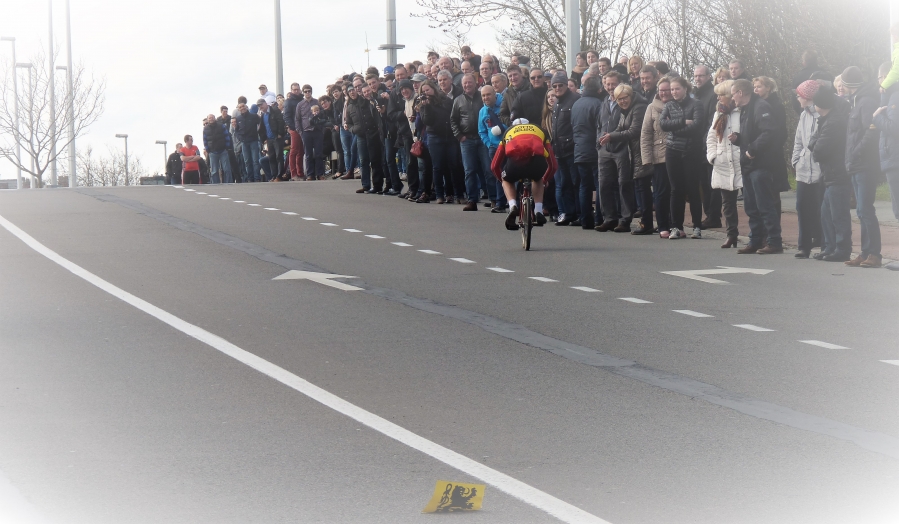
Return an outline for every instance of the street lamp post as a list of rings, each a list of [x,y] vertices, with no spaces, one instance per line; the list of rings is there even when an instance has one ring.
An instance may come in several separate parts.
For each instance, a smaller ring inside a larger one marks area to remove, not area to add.
[[[580,49],[580,4],[579,0],[565,0],[566,48],[566,66],[568,71],[571,72],[576,64],[576,56]]]
[[[125,149],[125,178],[126,182],[130,183],[129,172],[128,146],[128,134],[116,134],[115,137],[124,139]]]
[[[0,41],[7,41],[11,42],[12,48],[13,78],[13,89],[15,125],[14,139],[16,143],[17,181],[17,189],[23,189],[24,184],[21,167],[21,148],[19,132],[20,130],[20,122],[18,102],[17,77],[16,70],[16,46],[14,37],[0,37]]]
[[[281,24],[281,17],[280,0],[275,0],[274,4],[275,14],[275,31],[276,47],[275,51],[276,63],[276,84],[277,94],[284,94],[283,68],[282,47]]]
[[[33,139],[34,129],[33,111],[29,110],[29,140],[30,150],[29,152],[31,168],[31,178],[30,189],[36,189],[38,179],[36,175],[34,174],[36,170],[35,166],[34,149]],[[16,63],[14,67],[28,69],[29,77],[29,97],[33,97],[33,71],[34,67],[32,63]],[[31,104],[33,107],[33,99]]]
[[[378,49],[387,51],[387,65],[392,66],[396,65],[398,60],[397,55],[397,49],[405,49],[405,45],[397,44],[396,15],[396,0],[387,0],[387,37],[388,43],[380,45]]]
[[[164,166],[167,162],[168,157],[167,152],[167,141],[163,140],[157,140],[156,139],[155,144],[164,146]]]
[[[53,22],[52,13],[52,0],[48,0],[49,54],[48,52],[49,70],[49,102],[51,150],[50,154],[51,164],[51,178],[49,187],[58,187],[57,173],[56,148],[57,144],[56,127],[56,110],[55,89],[54,66]]]
[[[72,44],[71,31],[70,1],[66,0],[66,23],[67,45],[67,76],[68,98],[68,132],[70,141],[68,145],[69,167],[69,187],[77,187],[76,160],[74,110],[73,71]]]

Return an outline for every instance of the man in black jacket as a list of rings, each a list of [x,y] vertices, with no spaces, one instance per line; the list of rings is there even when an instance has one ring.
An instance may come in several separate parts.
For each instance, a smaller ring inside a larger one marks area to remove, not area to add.
[[[820,166],[822,179],[825,185],[825,191],[821,211],[822,230],[824,237],[824,245],[819,253],[814,255],[814,259],[832,262],[850,261],[852,245],[852,232],[850,212],[850,202],[851,180],[846,168],[846,159],[847,130],[849,118],[849,103],[838,97],[829,89],[820,88],[814,97],[815,108],[819,115],[817,131],[809,141],[808,149],[812,151],[812,157]]]
[[[750,233],[750,244],[737,252],[740,254],[774,254],[783,252],[780,219],[774,199],[775,195],[773,174],[777,164],[777,155],[783,154],[778,147],[777,125],[773,118],[771,106],[753,92],[752,82],[744,78],[735,81],[731,89],[733,102],[740,108],[740,132],[727,136],[731,143],[739,145],[741,150],[740,163],[743,179],[744,209],[749,219]],[[762,245],[767,236],[767,246]]]
[[[477,84],[473,74],[466,74],[462,80],[463,94],[454,100],[450,118],[453,134],[460,143],[463,167],[465,172],[465,186],[469,201],[462,211],[476,211],[480,195],[480,188],[486,188],[490,201],[496,201],[495,184],[486,185],[485,176],[490,173],[490,161],[486,145],[481,141],[478,131],[478,119],[483,102],[477,90]]]
[[[376,95],[369,86],[365,85],[362,89],[362,96],[353,101],[349,99],[346,109],[346,121],[350,131],[356,136],[362,174],[362,189],[356,193],[383,194],[382,187],[384,182],[383,159],[383,136],[381,118],[376,99]],[[354,87],[363,85],[363,80],[358,76],[354,81]]]
[[[545,84],[544,72],[539,68],[530,69],[529,77],[531,88],[521,93],[516,99],[513,104],[511,112],[510,121],[521,118],[527,119],[531,123],[540,126],[542,125],[542,115],[548,88]]]
[[[511,114],[514,103],[521,94],[529,90],[531,86],[527,77],[523,75],[520,67],[516,65],[510,65],[506,70],[510,85],[504,94],[499,115],[501,121],[507,126],[511,126]]]
[[[260,181],[260,140],[259,131],[261,120],[258,114],[250,112],[245,102],[238,105],[238,114],[235,118],[235,135],[241,143],[241,148],[246,170],[244,174],[245,177],[244,182],[256,182]]]
[[[851,178],[857,202],[856,212],[860,222],[861,242],[861,253],[846,264],[851,266],[880,267],[882,262],[881,251],[881,234],[874,204],[877,187],[881,179],[879,156],[879,131],[873,125],[873,115],[880,105],[880,94],[876,83],[864,83],[862,72],[858,67],[850,66],[844,70],[841,76],[844,87],[848,92],[847,100],[850,106],[847,134],[846,155],[846,168]]]
[[[266,144],[268,161],[259,161],[266,174],[266,181],[276,181],[283,163],[284,138],[287,133],[287,129],[281,112],[276,105],[269,106],[265,99],[261,98],[256,102],[260,112],[259,138],[260,142]]]
[[[575,196],[578,192],[576,180],[578,176],[574,162],[574,133],[572,125],[572,108],[575,102],[580,99],[580,95],[568,89],[568,80],[566,72],[562,70],[555,73],[551,80],[551,87],[557,98],[556,104],[553,108],[552,121],[552,144],[559,168],[556,174],[556,199],[560,214],[555,226],[563,226],[570,225],[583,226],[579,216],[579,205],[575,200]],[[584,213],[589,215],[588,210],[584,209]]]
[[[694,67],[693,82],[694,88],[693,95],[702,105],[706,121],[702,124],[702,128],[707,131],[711,126],[717,109],[717,96],[714,92],[714,85],[711,77],[712,73],[709,67],[701,64]],[[706,214],[706,218],[700,225],[701,229],[722,228],[721,218],[722,210],[721,192],[711,188],[711,181],[713,166],[705,162],[706,172],[700,174],[700,187],[702,194],[702,204]],[[703,158],[706,158],[706,147],[704,139],[701,146]]]
[[[397,65],[394,70],[395,80],[394,87],[389,92],[387,101],[386,118],[387,123],[386,127],[387,131],[385,142],[386,162],[388,179],[385,194],[395,196],[402,194],[403,185],[399,175],[399,170],[396,159],[398,151],[399,126],[402,122],[396,119],[398,112],[402,112],[405,106],[401,92],[400,84],[409,77],[405,66]],[[408,122],[404,115],[402,120]]]
[[[627,145],[620,143],[599,145],[597,141],[599,163],[598,172],[597,200],[606,204],[602,206],[596,206],[603,212],[598,216],[601,223],[595,226],[596,231],[605,232],[621,226],[619,232],[630,231],[630,221],[625,225],[619,224],[623,203],[620,197],[619,177],[621,168],[620,163],[620,148]],[[613,99],[612,94],[622,80],[618,73],[614,71],[608,71],[602,78],[603,88],[607,96],[602,99],[596,135],[599,138],[615,131],[619,122],[621,114],[620,109]]]
[[[216,119],[214,115],[210,114],[207,118],[203,133],[204,151],[208,156],[211,172],[212,183],[233,183],[232,171],[229,157],[227,153],[231,146],[230,134],[228,128],[222,123]],[[220,170],[222,174],[221,179],[219,174]]]
[[[176,143],[174,152],[168,157],[166,165],[166,185],[182,185],[182,175],[183,163],[181,159],[181,151],[183,144],[181,143]]]

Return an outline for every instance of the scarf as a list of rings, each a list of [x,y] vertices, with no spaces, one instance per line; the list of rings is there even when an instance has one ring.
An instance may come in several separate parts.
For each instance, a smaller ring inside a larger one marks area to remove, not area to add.
[[[724,133],[727,125],[728,117],[734,108],[732,100],[730,104],[724,104],[720,102],[717,105],[717,112],[721,115],[715,123],[714,126],[719,142],[721,142],[724,138]]]

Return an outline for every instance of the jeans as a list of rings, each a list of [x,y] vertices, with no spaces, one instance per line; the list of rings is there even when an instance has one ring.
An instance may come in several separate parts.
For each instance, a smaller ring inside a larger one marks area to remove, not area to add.
[[[489,171],[489,161],[486,147],[479,138],[469,138],[461,142],[462,161],[465,173],[465,187],[469,202],[478,203],[480,195],[479,189],[480,181],[485,171]]]
[[[401,193],[403,185],[399,177],[398,165],[397,164],[398,149],[396,146],[396,138],[388,138],[384,140],[385,160],[386,167],[385,174],[387,177],[385,189],[393,189]]]
[[[700,227],[702,216],[702,205],[700,195],[700,183],[698,178],[700,171],[704,172],[705,168],[702,164],[706,161],[693,152],[685,152],[668,149],[666,153],[666,167],[668,172],[671,191],[671,206],[672,228],[684,229],[685,202],[689,200],[693,227]]]
[[[652,177],[653,206],[655,210],[657,227],[660,231],[668,231],[672,228],[671,224],[670,201],[670,184],[666,164],[664,163],[654,164],[654,171]]]
[[[314,131],[302,131],[302,139],[304,151],[305,171],[307,178],[311,179],[322,178],[324,175],[324,135],[322,131],[312,130]]]
[[[220,182],[229,183],[233,183],[233,177],[227,149],[219,152],[209,152],[210,168],[212,175],[213,183],[220,183],[219,178],[219,170],[221,170],[224,176]]]
[[[411,160],[406,166],[407,180],[410,195],[420,196],[423,193],[430,193],[430,182],[425,184],[419,171],[419,163],[417,158],[411,155],[410,151],[414,143],[414,138],[410,135],[406,135],[401,138],[404,147],[400,151],[406,152]],[[400,185],[393,188],[401,193],[403,187],[402,182],[397,178],[396,182]]]
[[[899,220],[899,171],[890,171],[886,173],[886,178],[889,185],[891,195],[893,212],[896,219]]]
[[[879,224],[874,205],[876,191],[878,183],[878,172],[860,172],[852,174],[852,184],[855,192],[857,204],[856,212],[860,222],[861,244],[861,256],[865,258],[870,255],[881,256],[881,234]]]
[[[430,152],[433,168],[433,175],[435,191],[437,198],[443,198],[447,195],[454,196],[453,181],[453,172],[456,168],[456,141],[452,138],[445,138],[434,135],[428,135],[428,148]]]
[[[508,206],[508,202],[503,189],[501,181],[495,177],[491,169],[486,176],[487,182],[488,185],[492,183],[494,184],[496,197],[496,207],[501,209]],[[488,156],[492,167],[492,163],[498,148],[495,146],[490,146],[488,149]]]
[[[591,211],[595,181],[598,175],[598,162],[591,162],[587,163],[575,163],[579,188],[578,197],[580,217],[584,226],[596,223],[596,215]]]
[[[750,230],[749,239],[749,246],[761,248],[767,236],[767,245],[773,248],[782,248],[780,216],[777,212],[777,206],[774,199],[774,195],[779,195],[773,191],[773,177],[770,171],[762,169],[756,169],[744,176],[744,210],[747,214]]]
[[[242,154],[246,167],[245,182],[249,182],[260,181],[260,145],[258,141],[254,141],[250,142],[244,142],[242,145]]]
[[[852,236],[850,209],[850,192],[853,188],[848,184],[838,184],[825,187],[823,202],[821,209],[821,222],[824,239],[822,250],[825,253],[849,256],[852,248]]]
[[[599,163],[599,188],[602,206],[604,223],[617,221],[622,225],[628,225],[632,222],[635,211],[634,182],[630,165],[630,161],[627,157],[617,156],[601,156]]]
[[[574,155],[561,158],[557,158],[559,168],[554,177],[556,182],[555,193],[560,215],[565,215],[567,219],[576,220],[578,217],[578,205],[575,201],[575,181],[578,176],[574,162]]]
[[[340,129],[340,135],[341,143],[343,151],[346,173],[352,173],[359,165],[358,153],[356,149],[356,137],[348,130]]]
[[[799,228],[798,245],[799,250],[809,251],[814,247],[821,247],[822,239],[821,208],[825,190],[823,182],[808,184],[797,180],[796,199],[796,208]]]
[[[642,215],[640,222],[643,228],[651,230],[654,229],[652,215],[653,205],[652,176],[645,176],[640,178],[635,179],[635,195],[637,200],[638,208],[642,210]]]
[[[290,168],[290,173],[292,177],[303,177],[305,172],[303,167],[301,158],[304,158],[304,147],[300,133],[294,130],[288,130],[291,138],[291,146],[288,161]]]
[[[411,180],[410,177],[413,170],[417,170],[419,174],[418,178],[419,182],[418,193],[424,193],[432,197],[434,196],[433,185],[433,163],[428,146],[424,146],[422,157],[416,158],[410,154],[406,154],[407,162],[406,166],[407,172],[407,180]],[[409,186],[411,192],[411,182]]]

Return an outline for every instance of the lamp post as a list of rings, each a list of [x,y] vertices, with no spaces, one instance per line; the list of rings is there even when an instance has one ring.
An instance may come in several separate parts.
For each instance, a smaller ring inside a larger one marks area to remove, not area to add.
[[[55,92],[54,63],[53,25],[52,8],[52,0],[48,0],[48,17],[49,39],[48,68],[49,66],[49,102],[51,150],[50,152],[51,166],[51,177],[49,187],[57,187],[58,183],[57,176],[57,161],[56,157],[57,153],[56,107]]]
[[[124,139],[125,149],[125,178],[126,182],[130,183],[129,172],[128,146],[128,134],[116,134],[115,137]]]
[[[565,0],[566,47],[566,65],[568,72],[572,71],[576,63],[576,56],[580,49],[580,4],[579,0]]]
[[[72,46],[71,30],[70,1],[66,0],[66,24],[67,46],[67,76],[68,98],[68,132],[70,141],[68,145],[69,167],[70,178],[69,181],[69,187],[77,187],[76,160],[75,132],[74,113],[73,69]]]
[[[157,140],[156,139],[155,144],[164,146],[164,166],[166,163],[168,158],[167,153],[167,141],[163,140]]]
[[[284,94],[283,68],[282,47],[281,24],[281,17],[280,0],[275,0],[274,4],[275,14],[275,33],[276,47],[275,51],[276,63],[276,84],[277,94]]]
[[[35,167],[35,163],[33,141],[34,127],[33,112],[29,110],[29,139],[30,149],[29,153],[31,166],[31,178],[30,189],[37,189],[37,182],[38,178],[34,174],[36,170]],[[16,63],[15,66],[17,69],[21,68],[28,69],[29,77],[29,96],[33,98],[33,69],[34,67],[32,63]]]
[[[387,37],[388,43],[380,45],[378,49],[387,51],[387,65],[392,66],[396,65],[398,60],[397,55],[397,49],[405,49],[405,45],[397,44],[396,17],[396,0],[387,0]]]
[[[15,37],[0,37],[0,41],[10,41],[12,48],[12,62],[14,66],[13,71],[13,85],[15,128],[14,137],[16,144],[17,182],[17,189],[23,189],[24,184],[21,167],[21,149],[19,132],[20,128],[20,121],[18,103],[17,76],[16,71],[16,52]]]

